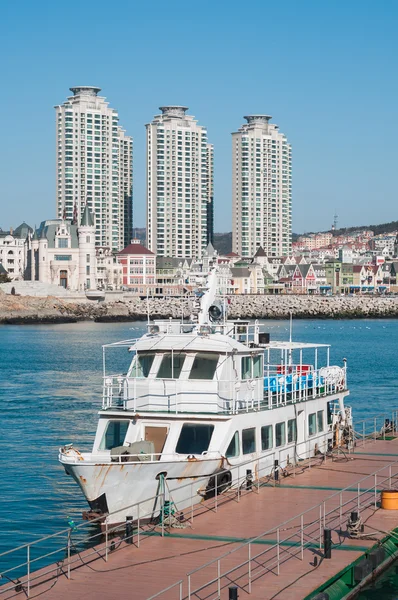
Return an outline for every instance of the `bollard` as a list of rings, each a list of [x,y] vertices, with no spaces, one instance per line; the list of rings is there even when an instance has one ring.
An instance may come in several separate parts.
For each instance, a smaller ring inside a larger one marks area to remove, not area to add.
[[[125,539],[126,543],[131,544],[133,543],[133,516],[126,516],[125,533]]]
[[[279,480],[279,462],[276,458],[274,461],[274,476],[275,482],[278,482]]]
[[[246,472],[246,490],[252,490],[252,484],[253,480],[252,471],[251,469],[247,469]]]
[[[238,600],[238,587],[236,586],[230,586],[229,589],[229,594],[228,599],[231,600]]]
[[[331,535],[331,531],[332,530],[325,528],[323,532],[324,536],[324,558],[326,559],[330,559],[331,557],[332,544]]]

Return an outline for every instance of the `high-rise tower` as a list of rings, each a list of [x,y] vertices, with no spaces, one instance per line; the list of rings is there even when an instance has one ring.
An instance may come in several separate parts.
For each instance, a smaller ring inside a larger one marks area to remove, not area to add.
[[[212,213],[213,151],[207,140],[207,130],[199,125],[193,116],[186,115],[187,107],[177,106],[160,107],[162,114],[156,115],[151,123],[146,125],[147,133],[147,226],[148,248],[159,256],[195,258],[202,256],[208,242],[208,222]]]
[[[101,88],[88,86],[77,86],[69,89],[74,93],[63,104],[56,107],[57,147],[56,151],[57,159],[57,200],[56,213],[58,218],[65,218],[79,223],[86,204],[88,205],[95,221],[95,245],[108,247],[117,252],[129,244],[132,234],[132,140],[119,125],[118,111],[109,107],[104,97],[97,96]]]
[[[270,123],[271,117],[266,115],[251,115],[244,117],[247,121],[232,137],[233,198],[232,202],[233,218],[233,250],[241,256],[253,256],[261,245],[268,256],[287,256],[291,250],[291,147],[285,136],[278,131],[278,126]]]

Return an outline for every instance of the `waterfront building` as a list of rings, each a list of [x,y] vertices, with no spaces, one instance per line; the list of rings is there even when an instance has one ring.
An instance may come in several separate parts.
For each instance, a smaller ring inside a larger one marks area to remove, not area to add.
[[[98,289],[111,291],[121,289],[122,287],[122,266],[118,262],[110,247],[97,247],[96,250],[97,274],[97,285]]]
[[[139,240],[133,239],[130,244],[117,254],[117,261],[122,267],[122,285],[137,294],[146,295],[151,295],[155,294],[156,255],[141,244]]]
[[[0,230],[0,264],[11,280],[22,280],[24,277],[26,264],[25,245],[25,241],[27,237],[34,230],[25,223],[23,223],[13,230],[11,227],[9,231]]]
[[[129,243],[132,235],[132,138],[128,136],[119,124],[118,112],[109,105],[105,98],[98,95],[100,88],[89,86],[77,86],[69,89],[74,93],[64,103],[55,107],[57,135],[56,152],[56,213],[58,218],[78,223],[87,203],[95,221],[95,246],[109,247],[114,251],[121,250]]]
[[[247,121],[238,131],[232,134],[232,143],[233,149],[232,164],[233,172],[232,176],[233,250],[243,257],[254,256],[260,245],[268,256],[287,256],[291,251],[292,218],[291,213],[291,147],[285,135],[279,132],[278,126],[270,123],[271,117],[266,115],[252,115],[244,117]]]
[[[26,241],[27,270],[25,279],[50,284],[54,284],[73,291],[82,291],[97,288],[95,237],[96,228],[87,204],[83,212],[80,225],[73,224],[70,220],[62,219],[56,219],[43,221],[40,226]]]
[[[178,106],[160,106],[161,114],[155,116],[153,121],[146,125],[147,135],[147,222],[148,248],[158,256],[199,259],[212,237],[213,215],[213,148],[208,142],[206,128],[198,124],[194,117],[186,114],[188,107]]]

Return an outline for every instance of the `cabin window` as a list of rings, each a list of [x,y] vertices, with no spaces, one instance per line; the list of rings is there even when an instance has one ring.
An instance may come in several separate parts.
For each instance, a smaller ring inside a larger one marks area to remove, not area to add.
[[[317,434],[316,433],[316,413],[313,413],[308,415],[308,432],[309,436]]]
[[[208,450],[213,432],[214,428],[214,425],[200,424],[183,424],[180,435],[177,443],[176,452],[180,454],[201,454]]]
[[[317,412],[317,419],[318,433],[323,432],[324,428],[323,423],[323,410],[321,410]]]
[[[262,450],[265,451],[271,449],[273,446],[273,430],[272,425],[266,425],[268,426],[263,426],[261,429],[261,438]]]
[[[239,433],[240,432],[236,431],[233,436],[229,445],[226,451],[226,456],[227,458],[234,457],[238,456],[240,452],[239,443]]]
[[[168,354],[164,354],[162,360],[157,376],[157,378],[164,379],[172,378],[177,380],[180,376],[180,375],[185,358],[186,354],[178,353]]]
[[[285,424],[285,422],[280,422],[282,423],[277,423],[275,426],[275,446],[278,447],[285,445],[286,441]]]
[[[242,375],[242,379],[251,379],[252,375],[251,372],[252,364],[251,366],[252,360],[250,356],[245,356],[243,357],[242,358],[241,367]]]
[[[132,371],[132,376],[139,378],[147,378],[151,369],[155,357],[155,353],[140,353],[136,355],[134,365]]]
[[[262,356],[258,355],[253,358],[253,377],[256,378],[262,377],[264,373],[263,372],[263,363]]]
[[[242,430],[242,450],[244,455],[247,454],[253,453],[256,451],[255,434],[255,428],[249,428],[251,429],[246,429]]]
[[[218,362],[218,355],[211,355],[202,353],[195,356],[190,374],[188,379],[199,379],[212,380],[216,371],[217,366]]]
[[[128,420],[119,421],[113,420],[115,421],[109,421],[105,432],[100,445],[100,449],[105,450],[110,450],[113,448],[123,445],[129,424]]]
[[[289,419],[287,423],[288,427],[288,443],[291,443],[296,442],[297,438],[297,430],[296,419],[291,419],[290,421]]]
[[[333,420],[333,415],[334,401],[329,401],[327,404],[327,421],[328,425],[331,425]]]

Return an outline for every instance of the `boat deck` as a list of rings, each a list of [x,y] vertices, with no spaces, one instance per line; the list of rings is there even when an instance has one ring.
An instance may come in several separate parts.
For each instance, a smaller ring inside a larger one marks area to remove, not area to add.
[[[231,491],[219,498],[216,508],[214,499],[206,502],[191,522],[187,521],[181,527],[166,530],[163,538],[159,527],[141,532],[139,547],[135,536],[133,544],[127,544],[119,538],[115,539],[115,550],[105,559],[102,544],[97,546],[98,554],[93,554],[92,549],[73,557],[69,580],[66,562],[61,564],[56,577],[43,575],[47,569],[35,574],[38,578],[31,583],[30,596],[48,600],[125,599],[146,600],[168,587],[178,584],[156,597],[166,600],[194,598],[198,600],[228,599],[228,586],[238,585],[240,598],[279,600],[302,599],[360,556],[387,532],[398,526],[398,511],[386,511],[379,508],[380,490],[398,487],[398,438],[388,440],[367,441],[365,445],[358,444],[354,453],[337,455],[304,462],[276,484],[253,485],[252,490],[243,490],[239,497]],[[358,508],[369,538],[353,539],[348,537],[346,525],[349,514]],[[325,526],[331,529],[333,546],[331,559],[323,558],[323,530]],[[26,598],[26,591],[0,593],[0,598]],[[188,578],[187,573],[199,569]]]

